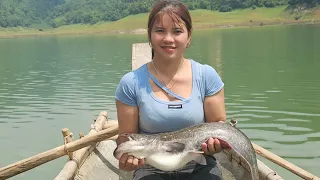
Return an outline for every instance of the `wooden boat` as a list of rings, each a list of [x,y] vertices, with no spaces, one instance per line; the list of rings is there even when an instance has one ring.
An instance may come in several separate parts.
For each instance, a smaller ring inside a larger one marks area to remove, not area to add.
[[[65,144],[55,148],[18,162],[0,169],[0,180],[9,178],[16,175],[68,154],[69,159],[62,169],[54,179],[57,180],[67,180],[71,179],[78,180],[94,180],[98,179],[117,180],[128,180],[132,178],[132,173],[123,171],[118,169],[118,161],[113,156],[113,151],[116,146],[115,141],[118,131],[118,125],[116,120],[108,120],[108,116],[107,112],[101,112],[100,114],[91,126],[89,133],[86,136],[80,135],[80,139],[72,141],[72,133],[66,128],[62,130]],[[232,151],[223,151],[216,155],[218,165],[223,175],[223,179],[228,180],[240,179],[251,180],[251,173],[246,163]],[[319,178],[287,161],[263,148],[253,143],[252,143],[257,154],[275,163],[297,175],[303,179],[320,180]],[[133,44],[132,51],[132,70],[151,60],[151,50],[148,43],[141,43],[137,44]],[[259,160],[258,159],[259,177],[260,180],[282,180],[283,178],[276,172]],[[237,172],[235,175],[230,172]]]

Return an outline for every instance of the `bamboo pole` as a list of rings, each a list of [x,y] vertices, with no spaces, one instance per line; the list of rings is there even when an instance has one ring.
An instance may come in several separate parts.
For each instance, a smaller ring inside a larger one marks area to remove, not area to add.
[[[62,130],[62,134],[64,139],[64,143],[68,143],[72,141],[72,134],[68,128],[63,128]],[[71,152],[69,153],[68,154],[70,160],[73,159],[73,153]]]
[[[67,180],[72,178],[83,162],[96,146],[96,144],[93,144],[93,145],[83,148],[75,152],[74,153],[74,158],[71,159],[67,162],[63,168],[55,178],[55,180]],[[104,112],[101,112],[95,122],[92,126],[90,131],[89,131],[88,135],[90,135],[102,130],[106,121],[108,116],[107,112],[103,111]]]
[[[69,152],[73,152],[80,149],[104,140],[110,137],[114,136],[118,134],[118,127],[112,127],[105,130],[103,130],[92,135],[89,135],[82,138],[69,143],[65,145],[62,145],[53,149],[47,151],[34,156],[23,160],[2,168],[0,168],[0,180],[9,178],[26,171],[34,168],[45,163],[53,160],[63,156],[67,154],[66,150]]]
[[[308,180],[319,180],[319,177],[317,177],[314,175],[298,167],[291,163],[276,155],[267,150],[256,144],[252,143],[256,153],[261,156],[267,159],[284,168],[288,170],[302,178]]]
[[[109,122],[105,123],[103,129],[107,129],[111,127],[118,127],[118,121],[117,120],[113,120],[111,121],[107,121]],[[116,135],[114,136],[107,139],[109,140],[116,140],[118,137],[118,135]]]
[[[103,129],[108,129],[109,127],[118,126],[118,121],[116,120],[110,120],[112,121],[108,121],[108,122],[104,124]]]
[[[75,152],[68,153],[69,158],[67,162],[64,167],[64,169],[76,169],[78,164],[76,160],[75,160],[73,155],[74,153]],[[62,180],[63,179],[69,180],[70,179],[73,177],[73,173],[70,172],[72,171],[61,171],[57,177]],[[71,134],[69,130],[70,129],[64,128],[63,127],[62,132],[64,138],[64,142],[67,143],[71,142],[71,138],[70,136]]]
[[[64,167],[60,172],[54,179],[55,180],[68,180],[73,178],[75,173],[76,170],[77,172],[79,162],[75,159],[71,159],[69,160],[68,160]]]

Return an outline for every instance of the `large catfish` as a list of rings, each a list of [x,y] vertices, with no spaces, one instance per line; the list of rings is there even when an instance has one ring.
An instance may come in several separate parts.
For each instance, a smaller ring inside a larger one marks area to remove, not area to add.
[[[123,153],[127,153],[138,158],[145,158],[145,163],[164,171],[172,171],[177,170],[193,160],[205,166],[206,162],[203,152],[201,150],[201,144],[207,141],[211,137],[218,138],[224,149],[228,150],[232,150],[249,166],[251,173],[251,180],[259,180],[258,169],[256,155],[252,145],[249,139],[243,132],[227,123],[222,123],[218,122],[216,123],[204,123],[186,128],[177,131],[165,133],[146,135],[148,134],[125,134],[130,140],[119,145],[114,152],[114,157],[118,159],[122,156]]]

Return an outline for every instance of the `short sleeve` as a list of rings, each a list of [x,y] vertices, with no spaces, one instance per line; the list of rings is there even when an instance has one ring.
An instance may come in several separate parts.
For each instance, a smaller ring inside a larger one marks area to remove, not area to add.
[[[208,65],[205,65],[204,67],[204,71],[205,89],[205,96],[211,96],[215,94],[221,90],[224,86],[224,84],[220,77],[214,68]]]
[[[137,101],[135,88],[136,84],[136,80],[135,75],[133,72],[129,72],[122,77],[116,90],[115,97],[115,98],[121,102],[130,106],[137,106]]]

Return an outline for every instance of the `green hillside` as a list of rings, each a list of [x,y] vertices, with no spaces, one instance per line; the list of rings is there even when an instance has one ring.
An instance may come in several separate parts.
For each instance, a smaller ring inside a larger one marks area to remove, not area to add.
[[[207,10],[191,10],[190,13],[191,13],[195,30],[206,28],[217,28],[234,27],[270,25],[287,24],[310,23],[320,23],[320,8],[312,8],[304,11],[304,13],[291,13],[287,10],[287,6],[279,6],[274,8],[265,8],[265,7],[253,9],[244,9],[234,10],[230,12],[223,12]],[[43,32],[34,28],[22,27],[0,28],[0,37],[38,36],[41,35],[76,34],[91,34],[114,33],[145,33],[146,29],[148,14],[145,13],[134,15],[130,15],[117,21],[111,22],[99,22],[93,25],[87,24],[81,24],[67,25],[57,28],[53,28],[49,26],[42,28]],[[131,32],[138,29],[145,29],[138,31]]]

